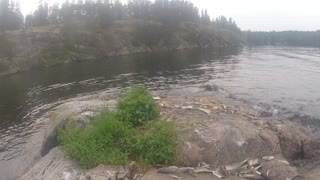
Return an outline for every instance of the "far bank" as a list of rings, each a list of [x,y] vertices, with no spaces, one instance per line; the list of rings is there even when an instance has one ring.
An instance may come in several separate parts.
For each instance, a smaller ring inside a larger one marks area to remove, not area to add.
[[[118,56],[141,53],[146,53],[198,48],[203,49],[218,49],[230,47],[241,47],[240,34],[223,29],[218,29],[207,25],[199,26],[199,24],[187,23],[181,24],[178,29],[169,33],[164,31],[162,26],[152,21],[132,20],[121,20],[113,23],[113,25],[105,29],[100,29],[88,28],[87,25],[75,24],[47,26],[33,28],[25,30],[11,31],[0,34],[0,76],[27,70],[37,67],[46,67],[59,64],[63,64],[80,61],[91,61],[113,56]]]

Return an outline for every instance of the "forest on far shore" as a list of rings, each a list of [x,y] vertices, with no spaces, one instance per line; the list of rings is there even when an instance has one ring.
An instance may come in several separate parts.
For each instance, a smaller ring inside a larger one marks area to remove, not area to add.
[[[277,32],[273,31],[269,32],[265,32],[243,31],[243,37],[246,41],[248,45],[254,46],[269,45],[277,45],[294,46],[315,47],[320,47],[320,30],[316,31],[287,31]]]
[[[239,44],[252,45],[279,45],[320,47],[320,31],[289,31],[277,32],[273,31],[269,32],[258,31],[241,31],[233,19],[222,16],[214,18],[209,16],[207,10],[200,10],[192,3],[186,0],[157,0],[153,1],[147,0],[129,0],[127,4],[123,4],[118,0],[67,0],[61,4],[57,4],[49,5],[46,0],[40,0],[37,9],[25,17],[21,13],[19,0],[0,0],[0,32],[23,29],[26,30],[39,27],[54,26],[62,28],[64,32],[75,31],[97,32],[106,30],[116,22],[120,21],[128,23],[137,31],[142,33],[135,33],[136,39],[139,39],[144,43],[151,46],[158,44],[161,40],[170,38],[174,33],[184,31],[186,39],[196,43],[201,47],[208,47],[210,43],[217,42],[238,46]]]
[[[19,0],[1,0],[0,9],[1,14],[0,23],[0,31],[17,30],[21,29],[26,30],[35,29],[43,27],[58,27],[62,29],[63,33],[73,34],[76,32],[80,32],[98,33],[110,31],[115,24],[120,24],[125,25],[128,31],[132,30],[136,40],[136,44],[145,44],[150,47],[156,46],[160,43],[172,38],[177,33],[183,34],[183,39],[200,47],[208,47],[214,44],[223,44],[220,46],[238,46],[241,42],[241,31],[238,27],[233,19],[222,16],[215,18],[211,18],[206,10],[199,10],[193,3],[183,0],[157,0],[153,1],[147,0],[130,0],[127,4],[123,4],[118,0],[111,1],[107,0],[75,0],[71,2],[68,0],[61,4],[54,4],[50,6],[46,0],[40,0],[38,7],[33,13],[29,14],[25,17],[21,14]]]

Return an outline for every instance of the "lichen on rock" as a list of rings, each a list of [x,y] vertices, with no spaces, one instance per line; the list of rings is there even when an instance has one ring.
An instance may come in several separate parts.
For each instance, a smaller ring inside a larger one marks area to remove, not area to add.
[[[257,118],[238,109],[209,98],[194,98],[169,97],[157,99],[161,109],[161,118],[165,121],[174,121],[177,126],[177,131],[180,141],[183,142],[183,151],[180,160],[177,165],[188,167],[197,167],[200,162],[208,164],[213,169],[250,158],[269,159],[261,164],[261,172],[268,175],[268,179],[283,179],[297,177],[301,175],[306,177],[310,176],[314,177],[315,172],[308,170],[301,172],[294,162],[299,159],[312,159],[320,156],[320,138],[309,129],[291,121],[277,121],[270,119]],[[46,179],[46,177],[57,177],[62,178],[63,172],[70,177],[85,178],[97,179],[107,177],[114,172],[114,168],[119,169],[120,167],[122,173],[134,177],[125,167],[98,166],[98,167],[88,171],[80,171],[76,163],[69,160],[58,148],[54,148],[46,155],[28,172],[21,179]],[[50,142],[50,138],[56,136],[56,132],[59,127],[66,127],[72,122],[80,121],[85,123],[89,122],[93,115],[107,105],[116,107],[112,101],[94,100],[88,100],[86,101],[70,101],[57,107],[52,115],[45,138],[44,147]],[[153,170],[149,170],[142,178],[147,179],[172,179],[173,177],[160,174]],[[212,174],[197,175],[198,179],[214,179]],[[230,176],[225,179],[241,179],[240,177],[234,176]],[[183,175],[183,178],[190,179],[189,175]],[[205,109],[209,111],[198,110],[200,109]],[[115,177],[114,174],[109,177]]]

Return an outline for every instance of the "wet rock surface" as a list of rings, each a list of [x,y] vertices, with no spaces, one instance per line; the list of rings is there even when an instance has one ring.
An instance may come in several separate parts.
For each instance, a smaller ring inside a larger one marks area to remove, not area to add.
[[[130,175],[130,171],[128,168],[120,166],[109,166],[101,165],[97,167],[87,171],[83,171],[76,163],[71,161],[58,147],[54,148],[44,157],[27,173],[23,176],[17,180],[24,180],[28,179],[37,180],[42,180],[46,179],[51,180],[106,180],[126,179]]]
[[[189,176],[203,179],[209,179],[210,177],[214,179],[223,179],[221,178],[230,179],[235,179],[239,178],[250,179],[268,179],[272,180],[283,179],[292,179],[303,176],[298,175],[297,168],[289,165],[289,163],[280,156],[266,156],[261,159],[256,158],[254,159],[247,159],[243,161],[225,165],[214,169],[209,165],[203,162],[198,164],[198,167],[190,169],[186,167],[175,167],[173,166],[159,169],[157,172],[163,174],[170,174],[172,178],[185,178],[185,175],[189,175]],[[152,176],[160,179],[162,178],[166,179],[165,176],[157,175],[153,172],[149,172],[146,176],[150,176],[150,180]],[[207,176],[203,176],[204,173]]]
[[[210,98],[190,98],[169,97],[162,99],[157,97],[161,112],[162,120],[169,121],[175,121],[179,137],[184,144],[183,149],[183,157],[179,165],[183,167],[197,168],[201,162],[209,165],[208,169],[212,170],[242,161],[246,159],[253,159],[257,158],[261,160],[259,170],[265,179],[296,179],[300,177],[307,177],[305,179],[320,178],[318,172],[320,165],[316,164],[312,168],[300,170],[308,165],[308,163],[294,163],[308,158],[309,161],[320,156],[320,140],[319,136],[309,129],[297,123],[284,120],[282,121],[276,121],[269,118],[268,119],[258,118],[231,106],[227,106],[222,103]],[[141,179],[219,179],[211,173],[202,173],[192,174],[188,173],[166,174],[162,174],[155,170],[151,170],[147,172],[142,176],[133,176],[128,168],[120,167],[105,166],[101,165],[94,169],[87,171],[81,171],[77,165],[66,158],[66,157],[58,148],[54,148],[45,156],[20,179],[47,179],[47,177],[58,178],[63,178],[66,173],[70,178],[91,179],[131,179],[134,177]],[[87,123],[93,115],[106,105],[108,101],[96,100],[84,101],[82,105],[77,102],[77,108],[73,109],[75,104],[69,102],[58,107],[53,114],[54,118],[50,120],[53,125],[48,126],[48,130],[45,137],[44,146],[50,137],[55,137],[57,128],[64,127],[75,119]],[[243,179],[237,174],[227,173],[226,179]],[[247,179],[253,179],[257,177],[247,177]],[[262,157],[268,157],[266,162]],[[68,119],[67,124],[64,119]]]
[[[128,167],[118,166],[113,166],[99,165],[99,166],[88,171],[82,174],[77,178],[80,180],[122,180],[129,179],[131,175],[130,170]]]
[[[53,148],[59,145],[57,138],[57,133],[60,128],[64,129],[70,127],[79,127],[86,126],[94,116],[98,115],[100,111],[104,108],[114,109],[116,106],[116,101],[110,100],[106,101],[96,100],[92,100],[88,101],[80,101],[68,102],[57,107],[50,117],[49,120],[41,150],[41,155],[44,156]]]
[[[307,158],[308,159],[320,156],[320,149],[319,136],[318,136],[308,129],[301,127],[300,128],[297,124],[291,123],[293,124],[277,124],[272,126],[272,129],[276,132],[278,137],[280,141],[280,145],[282,150],[283,155],[290,160],[294,160]]]
[[[194,165],[198,162],[204,161],[217,166],[243,160],[243,159],[255,157],[256,158],[271,155],[283,154],[286,159],[293,160],[307,158],[314,158],[320,156],[320,138],[310,130],[296,123],[285,121],[274,121],[271,119],[260,119],[240,111],[235,108],[229,107],[219,102],[205,98],[192,98],[182,101],[178,99],[167,98],[171,100],[164,100],[159,104],[163,107],[162,114],[165,119],[174,120],[178,126],[178,133],[185,144],[185,159],[187,163]],[[201,110],[204,108],[211,113],[207,113]]]
[[[21,180],[29,179],[38,180],[49,179],[56,180],[75,180],[78,175],[79,175],[80,169],[75,163],[68,159],[66,155],[58,148],[56,148],[58,147],[54,148],[44,157],[29,171],[23,176],[18,179]]]
[[[303,177],[307,180],[316,180],[320,179],[320,158],[314,158],[316,159],[311,159],[307,160],[307,159],[295,161],[294,164],[294,165],[298,167],[298,171],[301,175]]]
[[[196,166],[198,162],[205,162],[211,165],[213,169],[224,165],[242,161],[247,158],[261,158],[264,156],[273,156],[278,157],[274,160],[261,163],[263,173],[268,173],[268,179],[292,179],[299,176],[298,168],[294,166],[291,162],[298,159],[310,159],[319,157],[320,143],[319,136],[310,129],[304,127],[300,124],[285,120],[281,121],[277,121],[270,119],[257,118],[249,114],[240,111],[236,108],[228,107],[220,102],[206,98],[191,98],[182,100],[179,98],[170,98],[160,101],[159,105],[163,107],[162,112],[163,119],[174,120],[178,126],[179,134],[184,143],[184,158],[183,165]],[[306,171],[307,174],[312,171]],[[232,179],[233,177],[226,177]]]

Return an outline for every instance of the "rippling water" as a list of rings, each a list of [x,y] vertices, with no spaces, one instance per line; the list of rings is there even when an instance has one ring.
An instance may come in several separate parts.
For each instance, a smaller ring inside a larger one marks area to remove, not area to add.
[[[3,179],[12,179],[26,168],[37,156],[38,151],[33,148],[42,141],[33,139],[34,136],[41,136],[40,131],[43,130],[44,122],[40,117],[57,104],[61,100],[89,93],[105,91],[111,94],[117,94],[125,88],[135,85],[143,85],[156,92],[164,94],[173,93],[187,95],[198,95],[204,92],[210,95],[223,94],[230,98],[237,99],[251,104],[254,109],[266,112],[268,116],[276,116],[284,112],[293,112],[300,116],[307,115],[315,121],[320,117],[320,49],[310,48],[275,47],[258,47],[254,48],[245,48],[240,50],[228,49],[221,51],[204,51],[196,50],[136,55],[112,58],[94,62],[87,62],[57,66],[39,70],[34,70],[9,76],[0,77],[0,174]]]
[[[283,108],[303,115],[309,115],[320,118],[320,49],[306,48],[281,48],[269,47],[267,48],[259,48],[247,49],[236,57],[234,58],[239,62],[234,71],[225,74],[223,78],[218,80],[211,80],[226,89],[236,97],[241,97],[256,103],[263,103]]]

